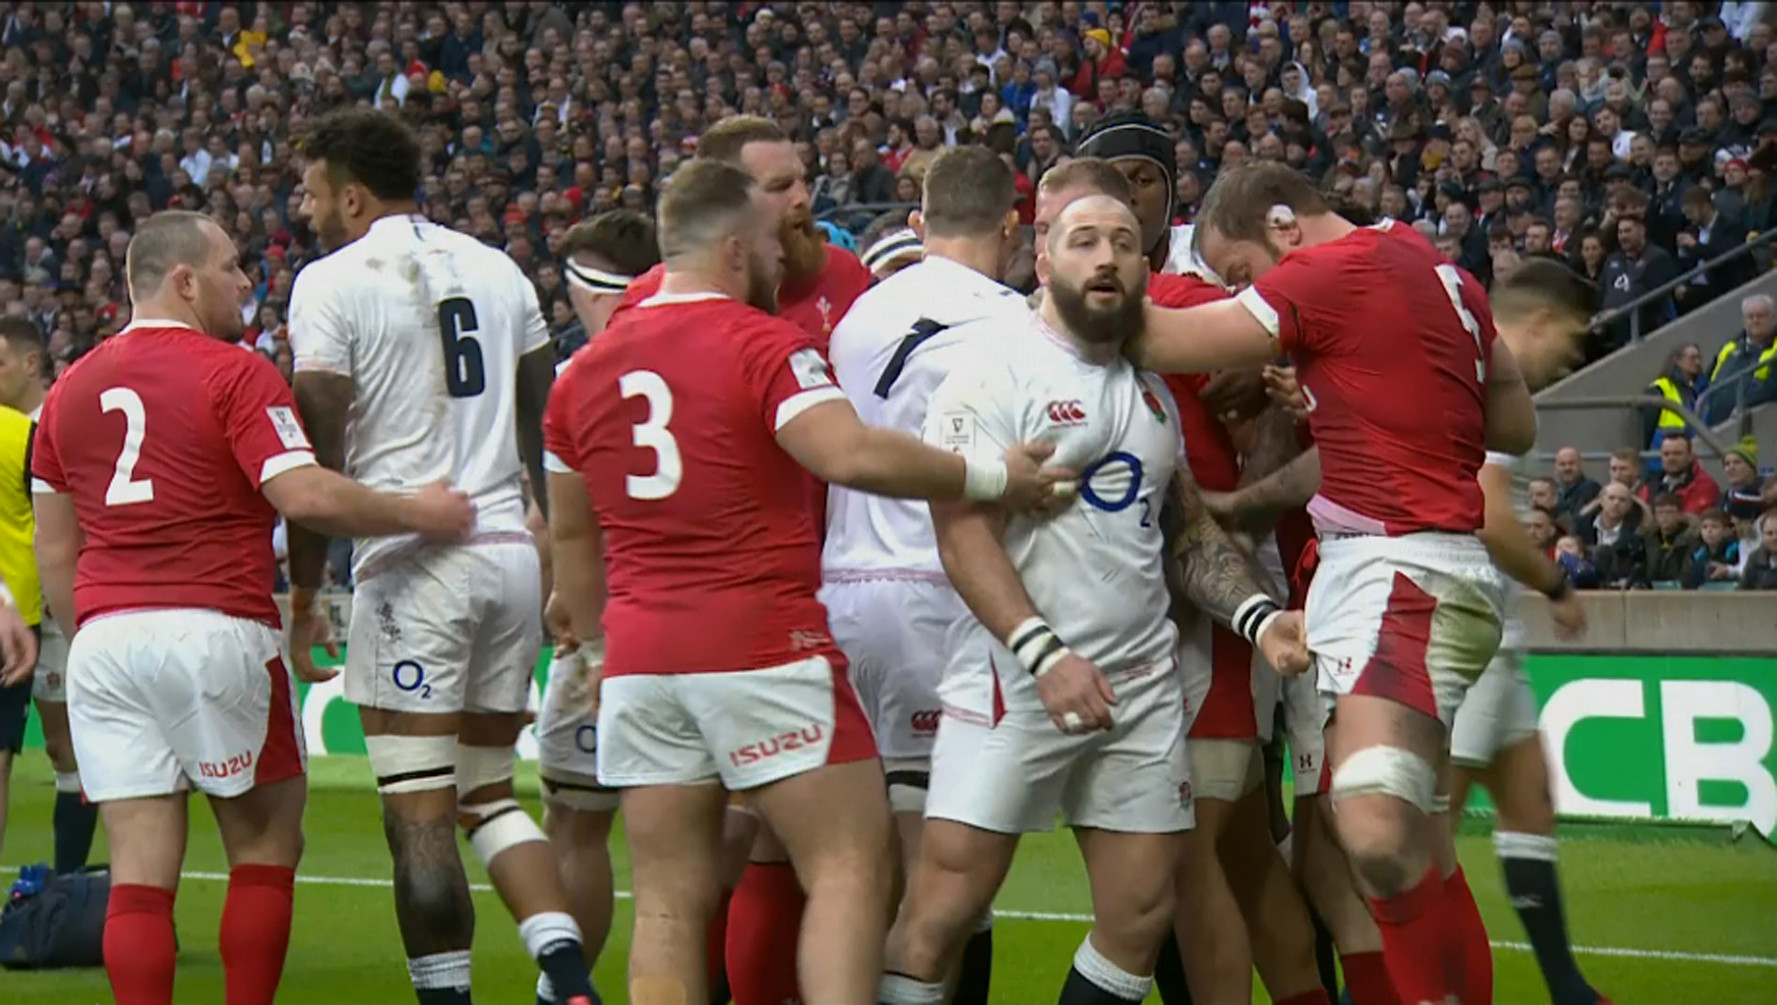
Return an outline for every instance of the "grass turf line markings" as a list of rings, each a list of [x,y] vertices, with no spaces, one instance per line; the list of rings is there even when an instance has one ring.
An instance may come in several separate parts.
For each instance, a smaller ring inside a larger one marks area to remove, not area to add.
[[[1574,946],[1573,951],[1580,955],[1687,962],[1777,969],[1777,958],[1771,957],[1641,949],[1635,948]],[[392,880],[360,877],[335,877],[300,874],[295,878],[298,885],[374,888],[391,888]],[[1056,923],[1090,923],[1090,915],[1056,912],[1021,911],[995,909],[995,918]],[[181,873],[182,879],[206,882],[227,882],[229,877],[224,873],[195,871]],[[1493,949],[1528,953],[1532,948],[1524,942],[1492,941]],[[471,891],[490,894],[494,889],[486,883],[471,883]],[[615,891],[616,899],[631,899],[629,891]],[[15,869],[3,868],[0,873],[11,874]]]

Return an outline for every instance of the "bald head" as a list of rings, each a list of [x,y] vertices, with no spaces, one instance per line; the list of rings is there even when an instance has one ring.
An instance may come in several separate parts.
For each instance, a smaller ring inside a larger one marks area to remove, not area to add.
[[[179,265],[197,269],[208,263],[217,252],[215,240],[221,233],[216,224],[203,214],[180,210],[169,210],[155,214],[142,224],[128,245],[126,253],[126,279],[133,301],[153,295]]]
[[[1139,223],[1127,203],[1107,194],[1090,194],[1074,200],[1066,205],[1057,216],[1047,235],[1049,250],[1053,256],[1058,245],[1066,241],[1070,233],[1088,228],[1111,237],[1121,231],[1130,231],[1139,239]]]

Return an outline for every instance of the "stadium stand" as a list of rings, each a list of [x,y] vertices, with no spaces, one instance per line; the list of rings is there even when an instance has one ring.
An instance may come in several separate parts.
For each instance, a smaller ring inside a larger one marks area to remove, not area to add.
[[[356,102],[402,114],[422,132],[429,162],[421,200],[427,215],[502,248],[531,275],[564,353],[580,341],[554,250],[572,222],[615,205],[645,209],[709,124],[736,111],[773,117],[798,139],[817,211],[840,244],[917,200],[929,160],[946,144],[985,143],[1016,166],[1027,222],[1036,180],[1102,116],[1139,109],[1177,134],[1178,221],[1187,223],[1216,172],[1250,158],[1287,161],[1364,211],[1409,222],[1485,282],[1530,255],[1560,255],[1597,282],[1601,317],[1588,351],[1597,360],[1699,310],[1711,317],[1699,372],[1672,382],[1667,348],[1611,393],[1650,391],[1693,407],[1722,434],[1698,445],[1712,467],[1753,425],[1729,427],[1777,393],[1769,362],[1769,299],[1747,298],[1743,333],[1714,320],[1710,301],[1764,275],[1777,202],[1777,40],[1760,4],[1437,4],[1293,3],[985,4],[370,4],[181,2],[168,4],[13,4],[0,29],[0,304],[42,328],[56,372],[128,321],[121,255],[135,222],[168,206],[205,210],[235,237],[255,286],[243,308],[251,344],[289,372],[284,313],[295,272],[319,253],[312,230],[298,215],[301,129],[321,111]],[[1695,432],[1674,412],[1631,407],[1609,445],[1640,448],[1651,462],[1668,431]]]

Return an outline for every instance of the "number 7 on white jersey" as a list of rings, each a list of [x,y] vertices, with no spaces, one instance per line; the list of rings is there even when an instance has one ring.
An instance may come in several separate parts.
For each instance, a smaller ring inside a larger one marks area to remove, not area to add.
[[[1452,264],[1444,263],[1436,266],[1435,270],[1462,324],[1472,337],[1477,350],[1477,357],[1475,365],[1477,381],[1486,383],[1486,360],[1481,327],[1478,321],[1462,302],[1461,295],[1462,278],[1458,269]]]

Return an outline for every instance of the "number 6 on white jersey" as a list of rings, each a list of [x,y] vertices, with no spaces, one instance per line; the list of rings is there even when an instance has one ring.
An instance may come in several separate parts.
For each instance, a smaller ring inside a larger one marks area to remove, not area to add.
[[[631,498],[642,500],[658,500],[671,496],[679,486],[683,472],[682,459],[676,440],[667,427],[672,417],[673,400],[670,388],[657,373],[645,369],[624,373],[619,380],[620,392],[625,399],[641,397],[647,400],[648,416],[633,427],[633,442],[636,447],[653,450],[656,456],[656,469],[654,474],[644,476],[630,475],[626,477],[626,491]]]
[[[152,501],[155,495],[152,479],[135,480],[133,476],[145,435],[146,416],[142,400],[134,390],[123,387],[113,387],[102,392],[99,399],[103,413],[122,412],[126,422],[125,436],[116,463],[114,475],[107,489],[105,500],[106,506],[120,506]]]
[[[1472,337],[1477,350],[1476,375],[1478,381],[1486,383],[1486,360],[1481,327],[1478,321],[1462,302],[1461,295],[1462,278],[1457,268],[1453,265],[1447,263],[1436,265],[1435,270],[1462,324]]]

